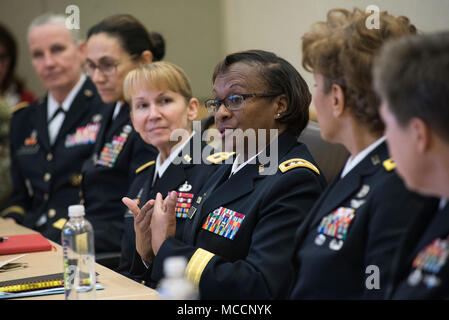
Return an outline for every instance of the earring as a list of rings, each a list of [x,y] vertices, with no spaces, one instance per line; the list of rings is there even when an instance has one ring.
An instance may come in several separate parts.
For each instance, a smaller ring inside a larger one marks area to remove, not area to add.
[[[276,116],[278,118],[280,118],[280,113],[277,113]]]

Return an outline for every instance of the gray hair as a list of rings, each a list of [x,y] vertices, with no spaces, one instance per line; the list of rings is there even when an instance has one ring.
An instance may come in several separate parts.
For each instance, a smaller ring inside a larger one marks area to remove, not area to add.
[[[79,30],[75,29],[71,29],[66,27],[66,16],[62,14],[46,13],[44,14],[39,16],[34,19],[33,20],[30,24],[28,28],[28,32],[27,34],[29,35],[31,31],[34,27],[40,26],[48,24],[58,24],[65,28],[69,33],[75,45],[78,45],[81,39]]]

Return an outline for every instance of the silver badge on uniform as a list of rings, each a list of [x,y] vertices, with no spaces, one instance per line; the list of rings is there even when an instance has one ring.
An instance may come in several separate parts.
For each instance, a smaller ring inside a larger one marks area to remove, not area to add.
[[[318,234],[315,238],[314,243],[315,241],[315,244],[319,246],[323,245],[326,240],[326,237],[322,234]]]
[[[185,181],[184,184],[179,187],[178,191],[183,192],[187,192],[191,190],[192,188],[192,186],[187,182],[189,181]]]
[[[127,124],[127,126],[126,124],[123,128],[123,132],[127,133],[128,134],[132,132],[132,128],[131,126]]]
[[[366,196],[370,190],[370,186],[366,184],[364,184],[359,191],[356,196],[358,197],[356,198],[362,198]]]
[[[102,118],[102,115],[100,114],[96,114],[92,117],[92,121],[96,123],[100,122]]]
[[[329,244],[329,248],[332,250],[337,251],[341,249],[343,245],[344,241],[343,240],[339,240],[334,238],[334,240],[333,238]]]
[[[363,205],[363,204],[367,201],[363,200],[352,199],[350,202],[351,207],[355,209],[357,209]]]
[[[441,282],[439,278],[432,274],[433,275],[428,275],[424,277],[423,281],[428,288],[432,288],[438,286],[440,283]]]
[[[420,269],[415,269],[409,276],[407,280],[408,284],[413,287],[417,285],[418,285],[422,278],[422,273]]]

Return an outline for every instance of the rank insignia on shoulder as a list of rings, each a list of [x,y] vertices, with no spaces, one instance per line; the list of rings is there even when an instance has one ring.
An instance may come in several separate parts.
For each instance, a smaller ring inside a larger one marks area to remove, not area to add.
[[[279,168],[282,173],[284,173],[294,168],[301,167],[309,168],[310,169],[315,172],[319,175],[320,173],[318,169],[318,168],[308,161],[303,159],[298,158],[294,158],[283,162],[279,165]]]
[[[236,153],[234,152],[218,152],[207,157],[206,160],[212,163],[217,164],[223,161],[224,160],[226,160]]]
[[[383,160],[383,164],[384,168],[388,171],[391,171],[395,169],[396,167],[396,165],[394,161],[390,158],[391,159],[388,159],[384,161]]]
[[[141,172],[155,163],[155,161],[153,160],[149,162],[148,162],[145,164],[141,166],[137,169],[136,169],[135,173],[137,174]]]
[[[12,113],[14,113],[20,110],[29,106],[30,105],[29,103],[25,101],[26,102],[17,103],[19,104],[15,105],[12,111]]]

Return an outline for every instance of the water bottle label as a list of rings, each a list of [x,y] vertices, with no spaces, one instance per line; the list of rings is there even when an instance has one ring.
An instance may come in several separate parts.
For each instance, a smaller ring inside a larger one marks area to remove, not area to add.
[[[64,239],[63,244],[63,254],[64,276],[64,280],[65,298],[68,299],[72,294],[72,290],[76,290],[74,285],[77,268],[75,265],[70,265],[69,260],[68,253],[69,241]]]
[[[88,252],[88,233],[86,232],[84,233],[83,233],[76,235],[76,244],[77,252],[80,254],[87,254]]]

